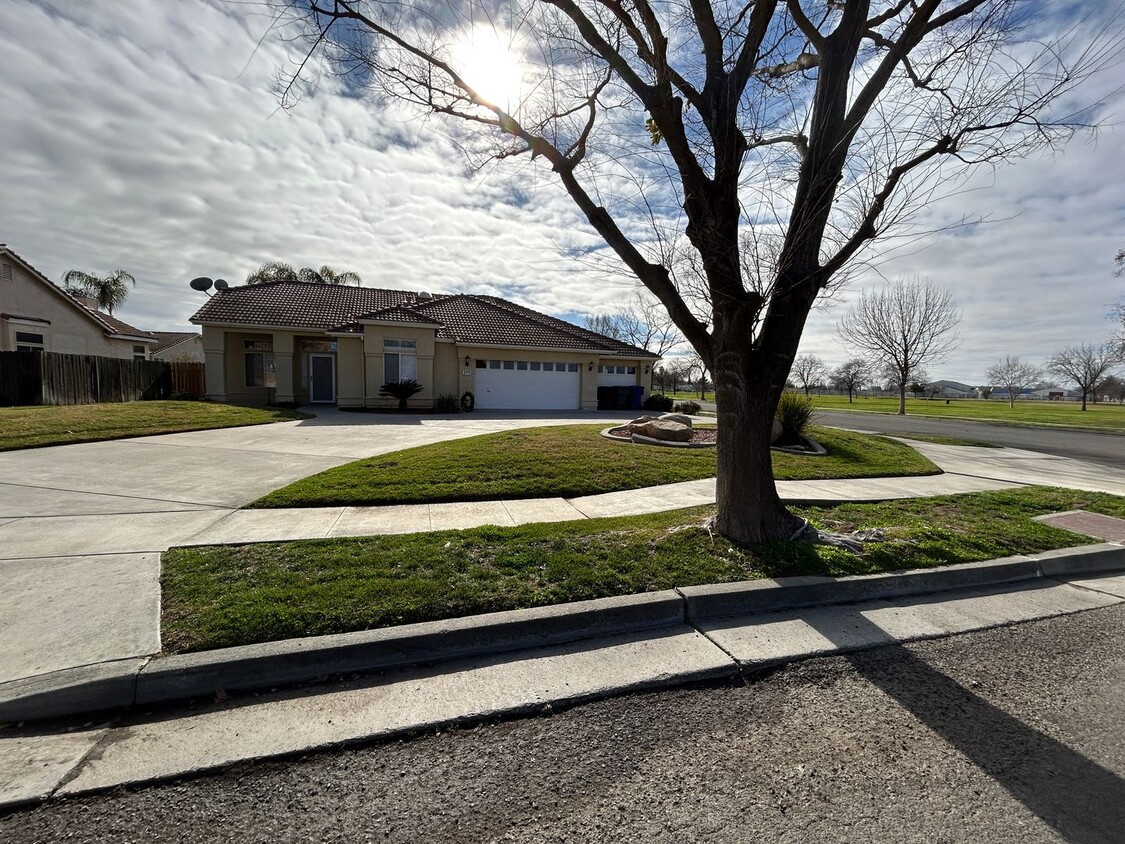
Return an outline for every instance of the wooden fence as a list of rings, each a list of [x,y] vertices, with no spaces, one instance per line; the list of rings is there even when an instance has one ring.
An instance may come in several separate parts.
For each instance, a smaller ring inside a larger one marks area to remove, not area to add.
[[[136,361],[95,356],[42,352],[0,352],[0,406],[25,405],[61,405],[167,399],[176,394],[188,393],[199,398],[204,393],[203,364],[194,362]]]

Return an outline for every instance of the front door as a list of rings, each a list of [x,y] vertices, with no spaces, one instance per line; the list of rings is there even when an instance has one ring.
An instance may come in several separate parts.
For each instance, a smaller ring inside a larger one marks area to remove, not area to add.
[[[315,403],[334,403],[336,399],[335,370],[335,356],[328,354],[310,354],[310,402]]]

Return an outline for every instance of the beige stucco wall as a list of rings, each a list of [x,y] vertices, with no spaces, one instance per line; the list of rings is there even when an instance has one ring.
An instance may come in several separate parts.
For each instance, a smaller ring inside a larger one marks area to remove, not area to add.
[[[384,380],[383,341],[388,338],[416,341],[417,373],[416,379],[423,389],[408,401],[408,407],[414,409],[431,409],[436,391],[434,367],[435,355],[435,330],[431,328],[375,324],[364,325],[365,393],[364,407],[396,409],[399,400],[389,397],[380,397],[379,392]]]
[[[436,395],[475,392],[474,380],[477,359],[574,363],[580,368],[580,408],[596,410],[599,363],[637,366],[637,383],[650,393],[652,360],[627,358],[603,358],[588,352],[559,352],[481,347],[435,341],[433,328],[373,324],[364,326],[364,335],[335,337],[295,331],[241,331],[203,326],[203,345],[207,358],[207,393],[212,398],[244,403],[263,404],[269,401],[308,401],[308,385],[302,374],[300,339],[336,339],[337,404],[342,407],[395,408],[398,400],[377,395],[384,381],[383,340],[389,338],[416,341],[417,379],[424,389],[408,402],[412,409],[429,410]],[[278,389],[246,387],[245,383],[244,340],[271,340],[273,344]]]
[[[146,344],[107,337],[103,328],[84,312],[82,306],[69,300],[26,271],[23,267],[4,256],[0,261],[13,267],[11,280],[0,278],[0,313],[8,314],[11,318],[0,321],[0,351],[16,350],[16,331],[43,334],[45,351],[132,359],[134,355],[133,346]],[[48,320],[49,324],[38,322],[19,322],[18,317],[31,317]]]
[[[201,362],[205,361],[205,355],[202,337],[192,337],[162,351],[150,354],[153,360],[178,361],[183,361],[187,360]]]

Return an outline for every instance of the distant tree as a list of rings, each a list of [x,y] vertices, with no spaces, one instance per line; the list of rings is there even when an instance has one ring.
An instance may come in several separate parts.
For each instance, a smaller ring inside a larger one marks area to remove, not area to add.
[[[838,390],[847,392],[849,403],[852,403],[853,396],[864,382],[870,377],[871,371],[870,363],[862,358],[851,358],[834,370],[830,376],[833,387]]]
[[[1122,361],[1121,349],[1115,344],[1082,344],[1069,346],[1055,353],[1048,362],[1048,369],[1077,386],[1082,396],[1082,411],[1087,411],[1087,397],[1093,393],[1096,386],[1108,374],[1111,369]]]
[[[838,325],[840,335],[848,345],[858,349],[885,369],[898,389],[900,399],[898,415],[905,415],[906,391],[912,380],[920,380],[922,367],[943,361],[959,342],[955,330],[961,318],[949,292],[924,279],[916,278],[879,290],[862,292],[857,303]]]
[[[659,301],[637,290],[632,303],[612,313],[586,316],[585,328],[644,349],[662,357],[683,342],[683,337]]]
[[[357,273],[350,271],[338,271],[327,265],[323,265],[317,270],[310,267],[304,267],[298,270],[292,265],[281,261],[266,261],[246,276],[246,284],[251,285],[271,282],[298,281],[327,284],[360,284],[361,278]]]
[[[1042,368],[1029,363],[1022,362],[1018,357],[1007,356],[1002,360],[988,369],[987,376],[991,384],[1004,387],[1008,392],[1009,406],[1013,407],[1017,396],[1025,389],[1031,386],[1041,379],[1043,374]]]
[[[1098,391],[1103,393],[1112,401],[1117,401],[1120,405],[1125,399],[1125,379],[1114,375],[1109,375],[1103,379],[1101,383],[1098,387]]]
[[[706,392],[709,385],[708,380],[708,369],[706,364],[699,355],[691,355],[685,358],[684,362],[686,377],[690,382],[695,381],[695,386],[699,393],[700,400],[706,400]]]
[[[909,386],[909,390],[917,400],[919,397],[927,392],[927,388],[926,384],[918,380],[913,380]]]
[[[72,268],[63,277],[65,289],[72,294],[83,295],[94,298],[100,308],[112,315],[115,309],[121,306],[127,298],[130,286],[136,286],[136,280],[132,275],[121,269],[115,270],[103,277]]]
[[[790,375],[803,390],[807,397],[810,393],[811,387],[822,384],[827,377],[828,373],[827,367],[823,360],[815,355],[805,354],[796,357],[790,371]]]

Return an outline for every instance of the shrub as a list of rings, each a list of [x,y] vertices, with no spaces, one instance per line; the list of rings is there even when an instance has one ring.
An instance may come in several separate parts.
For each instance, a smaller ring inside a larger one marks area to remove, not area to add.
[[[407,410],[407,402],[409,398],[423,390],[423,387],[415,380],[408,379],[396,382],[390,382],[380,386],[379,396],[392,397],[398,399],[399,402],[398,409],[401,413]]]
[[[650,394],[644,401],[642,407],[645,410],[650,410],[662,412],[668,412],[672,410],[673,406],[673,400],[663,394]]]
[[[782,433],[779,441],[785,444],[797,444],[813,418],[814,408],[811,398],[796,392],[786,391],[782,395],[777,408],[776,415],[782,426]]]
[[[456,394],[450,393],[435,396],[433,403],[433,408],[435,412],[444,413],[451,413],[460,411],[460,399]]]
[[[695,415],[699,414],[701,410],[701,406],[698,402],[692,401],[684,401],[673,405],[673,412],[682,413],[688,415]]]

